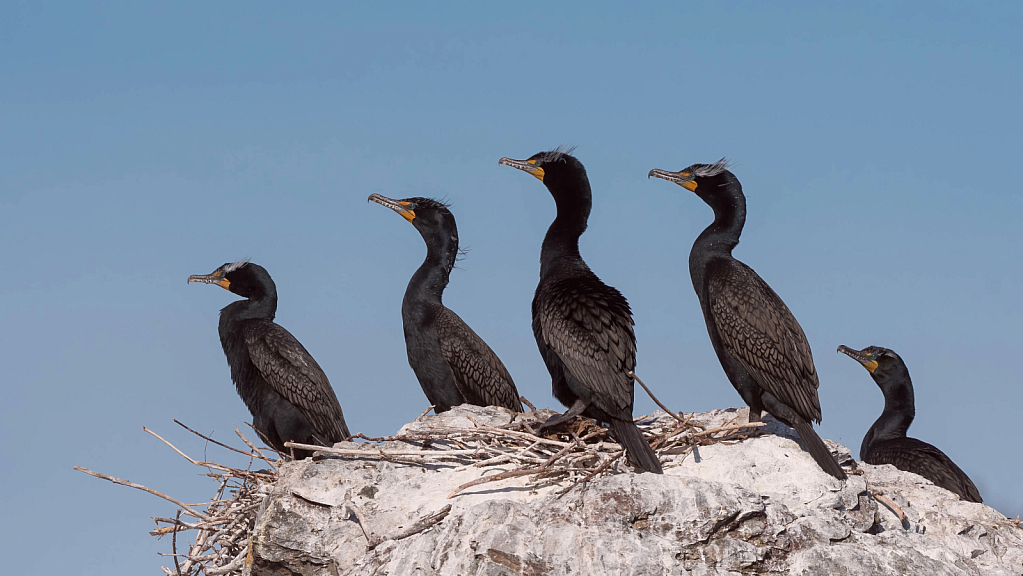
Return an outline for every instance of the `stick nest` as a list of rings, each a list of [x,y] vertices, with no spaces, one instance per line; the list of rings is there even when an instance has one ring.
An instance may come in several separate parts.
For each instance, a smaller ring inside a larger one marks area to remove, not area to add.
[[[530,411],[512,416],[507,424],[494,426],[465,415],[472,427],[436,425],[424,420],[429,408],[399,435],[373,438],[359,434],[333,448],[287,442],[286,447],[316,451],[319,457],[380,460],[410,465],[460,470],[501,466],[504,470],[472,480],[455,488],[446,498],[478,485],[524,476],[531,487],[560,483],[557,497],[600,476],[625,472],[629,469],[623,448],[611,437],[609,429],[588,418],[579,418],[538,433],[539,427],[553,412],[537,410],[523,398]],[[250,458],[246,469],[193,459],[151,430],[143,428],[191,463],[206,470],[205,475],[218,484],[211,501],[190,505],[146,486],[76,466],[77,470],[115,483],[143,490],[179,506],[174,518],[154,517],[156,528],[149,533],[157,537],[171,536],[171,553],[162,555],[173,558],[173,568],[163,567],[165,574],[176,576],[241,574],[246,566],[256,519],[279,477],[280,454],[261,450],[235,427],[235,431],[247,449],[234,448],[195,431],[175,420],[178,424],[207,441]],[[761,423],[734,423],[735,418],[711,429],[693,420],[694,414],[668,412],[668,416],[648,415],[636,419],[637,425],[658,456],[676,456],[665,460],[665,467],[679,465],[697,446],[721,443],[733,443],[758,434]],[[442,520],[450,509],[448,505],[432,518],[424,518],[406,534],[378,537],[367,533],[370,548],[387,539],[399,539],[417,533]],[[181,545],[178,541],[181,532],[195,532],[191,543]],[[358,515],[358,506],[349,506]]]
[[[429,409],[398,435],[374,438],[359,434],[351,438],[366,441],[358,444],[348,443],[331,448],[286,442],[287,447],[315,451],[324,456],[390,461],[409,465],[447,467],[457,470],[502,466],[503,471],[481,477],[459,486],[449,494],[450,498],[471,487],[528,475],[528,484],[534,486],[563,482],[559,496],[597,477],[629,471],[624,449],[612,437],[609,430],[591,419],[581,417],[539,433],[538,426],[554,413],[547,410],[537,410],[523,398],[531,410],[514,416],[508,424],[495,426],[480,422],[469,415],[465,415],[472,427],[452,427],[421,421]],[[709,428],[693,420],[693,414],[669,413],[670,418],[653,414],[636,418],[637,425],[658,456],[681,456],[665,462],[666,466],[678,465],[695,447],[719,443],[733,443],[756,435],[762,423],[734,423],[735,418],[720,426]]]
[[[171,536],[171,553],[160,553],[173,559],[173,567],[162,567],[166,574],[176,576],[192,576],[203,574],[210,576],[241,575],[249,554],[251,538],[257,517],[278,478],[279,454],[271,451],[269,457],[235,427],[235,432],[248,449],[234,448],[195,431],[175,420],[178,424],[207,441],[248,457],[250,465],[243,469],[193,459],[151,430],[143,428],[193,464],[206,469],[205,475],[218,483],[212,500],[198,504],[188,504],[151,488],[77,466],[75,469],[99,478],[148,492],[179,506],[174,518],[153,517],[157,527],[149,533],[157,537]],[[193,542],[183,545],[178,542],[180,532],[193,532]],[[253,466],[266,467],[260,470],[253,470]]]

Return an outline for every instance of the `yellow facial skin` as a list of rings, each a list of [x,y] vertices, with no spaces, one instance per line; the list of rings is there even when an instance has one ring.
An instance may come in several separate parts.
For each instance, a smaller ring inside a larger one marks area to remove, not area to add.
[[[878,367],[878,363],[876,360],[876,353],[871,353],[869,354],[864,351],[859,351],[848,347],[844,345],[840,345],[837,350],[838,352],[843,353],[851,357],[862,365],[869,373],[873,374]]]
[[[544,169],[540,167],[536,167],[533,169],[527,172],[532,175],[538,179],[543,182],[545,174]],[[537,161],[533,160],[527,160],[527,164],[528,163],[535,166]]]
[[[697,184],[693,178],[693,174],[685,172],[675,172],[658,169],[653,169],[648,173],[648,177],[655,177],[669,181],[677,184],[692,192],[696,191]]]
[[[216,273],[205,275],[193,275],[188,278],[188,283],[198,282],[200,283],[215,284],[227,290],[230,288],[230,281],[224,277],[223,277],[221,272],[214,272]]]
[[[410,223],[412,223],[416,216],[414,210],[409,209],[399,213],[402,217],[406,219]],[[398,203],[404,206],[410,206],[411,204],[410,202],[402,201],[398,201]]]
[[[523,161],[524,160],[516,160],[505,157],[499,160],[499,164],[525,171],[538,179],[542,182],[544,181],[545,173],[543,169],[537,165],[537,161],[532,159]]]

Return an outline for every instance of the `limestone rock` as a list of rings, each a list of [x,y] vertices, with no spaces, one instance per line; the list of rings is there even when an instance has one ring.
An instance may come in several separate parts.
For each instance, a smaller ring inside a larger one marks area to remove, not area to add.
[[[470,480],[506,469],[500,466],[457,470],[455,466],[427,466],[351,458],[287,463],[256,526],[249,569],[255,575],[591,575],[735,575],[742,574],[927,575],[1023,575],[1023,530],[990,507],[964,501],[920,477],[888,466],[856,465],[864,472],[841,482],[820,470],[789,429],[772,422],[767,434],[734,444],[705,445],[689,456],[663,456],[665,475],[625,472],[600,478],[558,497],[561,485],[529,486],[527,476],[481,485],[446,500],[450,491]],[[514,416],[503,409],[461,406],[406,426],[403,431],[434,425],[473,426],[468,417],[500,427]],[[405,539],[386,540],[371,550],[356,518],[343,506],[346,491],[363,511],[373,535],[386,538],[450,504],[451,512],[435,526]],[[694,419],[710,427],[737,416],[735,409],[698,414]],[[905,511],[906,523],[868,491],[882,492]],[[829,442],[841,462],[849,459],[849,449]],[[349,449],[366,445],[339,443]]]

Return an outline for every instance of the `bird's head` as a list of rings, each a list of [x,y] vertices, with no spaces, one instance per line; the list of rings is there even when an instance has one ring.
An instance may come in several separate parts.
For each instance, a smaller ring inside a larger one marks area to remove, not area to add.
[[[188,282],[215,284],[229,291],[245,298],[258,300],[272,293],[276,294],[274,282],[266,270],[262,266],[244,260],[223,264],[211,274],[189,276]]]
[[[892,350],[877,346],[869,346],[861,350],[856,350],[840,344],[837,351],[845,354],[857,361],[869,372],[874,380],[883,391],[887,390],[888,386],[901,382],[908,376],[908,371],[901,357]]]
[[[570,154],[575,148],[564,148],[560,147],[553,150],[536,153],[526,160],[516,160],[505,157],[499,160],[499,164],[523,170],[542,181],[557,201],[566,200],[584,197],[588,200],[590,192],[589,183],[585,169],[580,161]]]
[[[731,202],[735,191],[739,184],[735,176],[730,172],[727,160],[723,158],[714,164],[695,164],[676,172],[654,169],[648,173],[648,177],[655,177],[673,182],[696,194],[708,204],[715,208],[723,202]],[[741,187],[737,188],[741,193]]]
[[[393,199],[377,194],[373,194],[368,197],[368,201],[374,202],[389,208],[399,214],[414,226],[426,239],[435,234],[442,234],[453,238],[457,245],[457,230],[453,214],[449,211],[449,205],[435,199],[420,197],[414,197],[402,199]]]

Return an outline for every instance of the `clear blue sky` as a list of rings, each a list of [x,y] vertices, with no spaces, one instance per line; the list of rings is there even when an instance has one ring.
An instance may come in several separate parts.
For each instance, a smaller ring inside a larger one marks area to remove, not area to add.
[[[910,434],[939,446],[973,477],[987,501],[1007,515],[1023,514],[1019,361],[1021,350],[1020,189],[1023,7],[1018,3],[858,3],[851,5],[731,3],[727,6],[499,4],[243,3],[104,4],[7,2],[0,9],[0,310],[4,375],[0,455],[4,518],[0,540],[9,573],[37,572],[40,556],[54,574],[154,574],[170,544],[149,538],[150,516],[173,515],[172,504],[71,471],[78,464],[146,484],[194,503],[209,498],[214,485],[140,428],[150,426],[198,457],[203,449],[170,421],[175,417],[224,439],[250,417],[233,389],[217,336],[217,314],[234,296],[211,286],[186,285],[186,278],[244,256],[267,267],[281,294],[278,321],[296,335],[326,369],[353,431],[385,435],[420,413],[427,403],[405,359],[399,307],[407,281],[426,253],[418,233],[394,213],[366,201],[367,195],[446,197],[451,203],[468,256],[453,275],[444,300],[491,344],[531,402],[558,407],[529,327],[542,235],[554,215],[554,203],[539,182],[496,161],[574,143],[594,187],[594,209],[581,248],[593,270],[628,296],[636,315],[640,373],[672,407],[688,411],[740,405],[710,346],[685,262],[692,242],[712,218],[709,208],[682,188],[646,178],[647,171],[730,157],[748,196],[749,218],[737,256],[756,269],[786,301],[808,334],[820,376],[824,435],[855,449],[882,406],[881,394],[861,366],[834,351],[838,344],[891,346],[907,361],[916,385],[918,416]],[[637,414],[654,409],[640,392]]]

